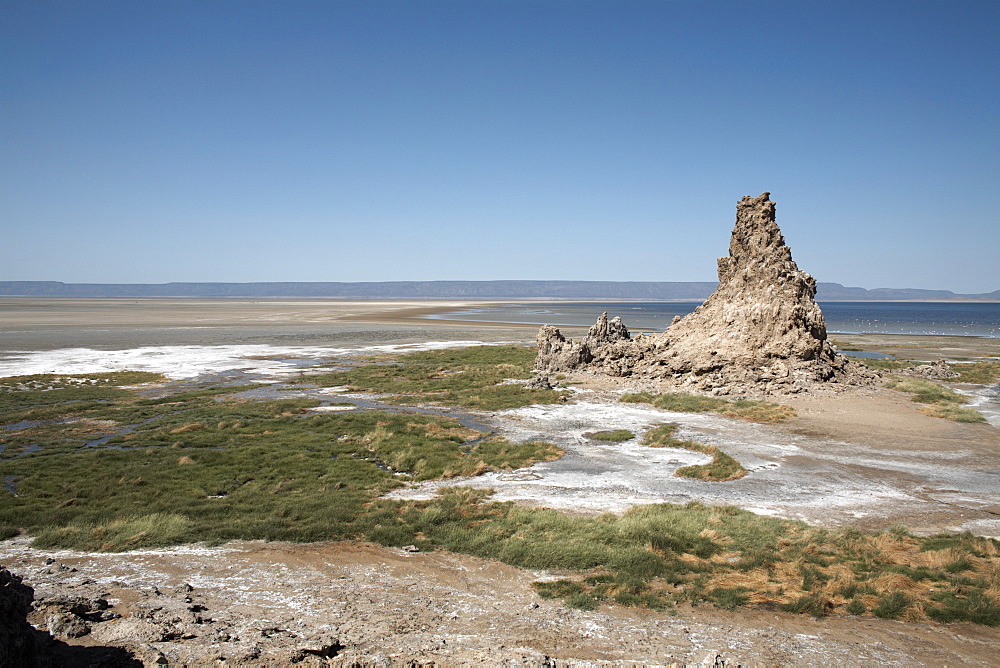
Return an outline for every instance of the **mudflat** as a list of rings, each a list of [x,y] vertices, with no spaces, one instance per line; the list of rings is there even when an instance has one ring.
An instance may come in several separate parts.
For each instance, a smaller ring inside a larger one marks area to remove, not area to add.
[[[459,328],[418,316],[463,307],[467,302],[350,301],[302,300],[190,299],[45,299],[0,297],[0,350],[48,350],[73,347],[117,349],[156,345],[215,345],[244,344],[317,345],[343,346],[435,340],[475,339],[487,341],[510,340],[532,341],[534,328],[482,326],[463,323]]]
[[[468,322],[425,317],[461,308],[494,303],[469,301],[387,300],[179,299],[79,299],[0,297],[0,350],[39,350],[69,347],[121,348],[142,345],[205,345],[239,343],[323,344],[336,345],[377,341],[409,342],[434,337],[439,340],[455,339],[474,332],[485,341],[505,340],[533,343],[537,325]],[[987,357],[1000,355],[1000,340],[973,337],[830,333],[831,341],[843,348],[861,348],[905,358],[932,360],[944,357]],[[586,333],[586,328],[564,328],[571,336]]]

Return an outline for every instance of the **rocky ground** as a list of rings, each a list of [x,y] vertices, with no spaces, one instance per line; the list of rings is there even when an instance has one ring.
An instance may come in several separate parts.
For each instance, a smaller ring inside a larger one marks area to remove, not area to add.
[[[289,665],[387,666],[418,665],[710,665],[720,655],[728,666],[859,665],[993,665],[999,644],[994,629],[969,625],[931,626],[879,620],[813,618],[772,611],[728,612],[708,607],[656,612],[609,606],[590,613],[537,597],[530,582],[555,574],[524,571],[481,559],[446,553],[414,553],[364,544],[338,543],[299,545],[252,542],[213,547],[192,546],[117,554],[88,554],[35,551],[18,539],[0,544],[0,559],[35,588],[36,608],[30,621],[67,642],[59,665],[102,665],[121,665],[112,647],[124,647],[145,665]]]

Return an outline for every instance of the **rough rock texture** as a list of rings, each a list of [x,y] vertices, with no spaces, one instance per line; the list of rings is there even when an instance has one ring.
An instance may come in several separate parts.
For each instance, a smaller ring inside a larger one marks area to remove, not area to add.
[[[590,329],[586,338],[578,342],[565,339],[557,328],[546,324],[541,328],[536,338],[538,349],[536,360],[536,368],[542,371],[556,372],[573,370],[592,364],[616,375],[628,375],[618,362],[627,356],[632,344],[629,332],[618,316],[608,321],[606,311]]]
[[[188,583],[171,588],[151,586],[133,589],[114,582],[110,586],[69,575],[77,569],[56,565],[42,571],[45,575],[70,580],[64,584],[41,588],[27,619],[39,629],[36,633],[49,639],[48,655],[37,665],[81,666],[105,668],[164,665],[197,665],[221,663],[228,665],[324,665],[343,648],[328,629],[306,632],[295,632],[253,619],[239,619],[240,615],[210,609],[203,597]],[[0,661],[0,665],[36,665]],[[194,645],[194,651],[186,653],[179,649]]]
[[[554,389],[551,379],[545,375],[539,375],[529,380],[524,386],[526,389],[539,390],[549,390]]]
[[[952,370],[944,360],[938,360],[931,363],[918,365],[907,369],[901,370],[897,372],[903,375],[915,376],[930,379],[937,379],[944,380],[956,378],[960,376],[960,374]]]
[[[11,573],[5,568],[0,568],[0,666],[33,666],[42,665],[41,648],[34,630],[28,622],[27,617],[30,611],[33,598],[33,588],[23,584],[21,578]]]
[[[729,256],[718,259],[719,285],[715,293],[692,313],[675,321],[664,333],[630,339],[626,328],[617,317],[609,321],[604,313],[581,342],[566,340],[555,327],[545,326],[538,333],[536,367],[544,371],[569,371],[585,368],[615,376],[635,376],[670,380],[683,387],[720,394],[805,392],[820,383],[870,384],[877,374],[837,353],[827,339],[824,317],[815,300],[816,280],[797,267],[775,221],[775,205],[765,192],[757,198],[745,197],[738,203]]]
[[[108,616],[101,613],[109,607],[106,600],[98,598],[93,600],[73,595],[57,594],[45,603],[35,599],[35,590],[22,582],[22,578],[0,566],[0,666],[26,668],[57,666],[71,668],[137,668],[144,664],[129,652],[119,647],[109,647],[92,644],[84,647],[71,646],[57,638],[75,639],[87,634],[91,630],[87,620],[99,620]],[[33,627],[40,617],[46,618],[48,629],[39,630]]]

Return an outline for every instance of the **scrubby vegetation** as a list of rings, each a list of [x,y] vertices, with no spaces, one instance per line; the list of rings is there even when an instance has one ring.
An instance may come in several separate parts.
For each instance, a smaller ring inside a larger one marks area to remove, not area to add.
[[[869,534],[853,530],[826,531],[799,522],[755,515],[732,507],[661,504],[635,507],[620,516],[578,517],[544,509],[529,509],[510,503],[486,503],[484,491],[452,487],[432,502],[378,502],[366,519],[365,538],[399,546],[413,543],[425,549],[436,547],[491,558],[525,568],[578,571],[575,576],[535,584],[541,596],[564,599],[570,606],[588,609],[607,603],[665,608],[681,602],[714,604],[720,607],[773,606],[813,615],[868,615],[915,620],[968,621],[991,625],[1000,625],[1000,542],[967,534],[915,537],[903,531]]]
[[[0,535],[7,537],[26,529],[40,545],[92,550],[119,550],[201,540],[212,542],[252,538],[309,541],[352,537],[356,532],[352,526],[376,497],[408,480],[474,475],[492,469],[509,469],[559,457],[563,452],[549,443],[515,443],[466,428],[451,418],[371,411],[316,415],[308,411],[320,402],[313,400],[243,401],[232,394],[243,387],[202,388],[148,399],[109,383],[86,391],[103,391],[101,401],[77,399],[55,406],[45,402],[57,389],[23,389],[16,406],[0,412],[0,424],[19,426],[0,433],[0,476],[6,487],[0,494]]]
[[[349,386],[352,390],[389,395],[389,401],[400,404],[426,403],[462,407],[477,410],[501,410],[541,403],[556,403],[569,394],[559,390],[529,390],[519,383],[502,384],[505,379],[530,379],[535,355],[534,348],[507,346],[476,346],[472,347],[418,352],[386,358],[379,362],[336,373],[308,376],[304,381],[325,386]]]
[[[969,362],[950,362],[947,367],[960,375],[952,382],[975,384],[988,384],[1000,381],[1000,360],[988,360]],[[852,358],[874,369],[890,372],[911,368],[922,363],[914,360],[886,359]]]
[[[101,402],[129,396],[130,391],[121,387],[143,383],[159,382],[164,380],[160,374],[142,372],[111,372],[98,374],[61,375],[45,374],[0,378],[0,414],[8,415],[2,422],[18,421],[17,411],[34,408],[32,415],[40,415],[44,411],[36,410],[43,406],[55,406],[71,402]],[[56,410],[56,415],[64,410],[60,405]]]
[[[949,365],[952,370],[959,373],[959,377],[955,379],[955,382],[975,384],[989,384],[1000,381],[1000,360],[980,360],[980,361],[969,363],[953,363]]]
[[[762,423],[782,423],[795,416],[795,411],[791,407],[770,402],[754,400],[728,400],[720,398],[681,393],[671,393],[657,394],[643,392],[623,394],[620,401],[630,403],[646,403],[660,409],[678,412],[713,412],[727,417]]]
[[[583,434],[585,438],[594,440],[612,442],[621,442],[634,439],[636,434],[628,430],[621,429],[617,430],[602,431]]]
[[[668,447],[685,449],[709,455],[713,458],[710,463],[702,465],[693,465],[679,468],[674,474],[678,476],[710,481],[721,482],[741,478],[748,473],[740,463],[714,446],[687,440],[680,440],[673,437],[674,432],[678,429],[678,424],[665,424],[654,428],[647,432],[643,439],[643,444],[653,447]]]
[[[912,401],[928,405],[919,409],[923,413],[930,416],[954,420],[959,422],[972,423],[986,422],[985,418],[978,411],[960,406],[968,401],[967,397],[930,380],[919,378],[896,376],[886,382],[885,387],[912,394]]]

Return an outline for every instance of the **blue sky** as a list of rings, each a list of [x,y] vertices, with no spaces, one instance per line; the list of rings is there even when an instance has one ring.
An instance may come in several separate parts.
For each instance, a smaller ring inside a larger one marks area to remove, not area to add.
[[[524,279],[714,281],[716,256],[725,255],[739,197],[771,191],[781,227],[800,267],[821,280],[865,287],[938,288],[970,293],[1000,289],[1000,2],[759,2],[416,0],[386,1],[5,1],[0,31],[0,280],[59,280],[67,282],[471,280]]]

